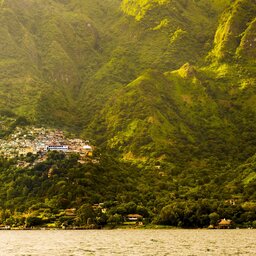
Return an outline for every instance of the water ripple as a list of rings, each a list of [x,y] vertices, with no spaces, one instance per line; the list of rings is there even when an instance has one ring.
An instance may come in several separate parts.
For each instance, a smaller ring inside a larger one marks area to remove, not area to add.
[[[218,256],[245,255],[256,256],[256,248],[255,244],[256,238],[256,230],[101,230],[67,231],[57,230],[51,231],[46,230],[42,231],[0,231],[0,256],[43,256],[47,255],[58,256],[113,256],[117,255],[126,256],[167,256],[171,255],[180,256],[196,256],[201,255]]]

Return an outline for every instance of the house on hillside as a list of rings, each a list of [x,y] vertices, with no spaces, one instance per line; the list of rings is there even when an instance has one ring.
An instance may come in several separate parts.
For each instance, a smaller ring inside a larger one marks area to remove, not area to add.
[[[36,154],[37,153],[33,147],[27,146],[28,147],[24,146],[26,147],[22,147],[18,149],[18,154],[21,155],[27,155],[29,153]]]
[[[89,145],[84,145],[82,148],[83,153],[87,156],[92,156],[93,148]]]
[[[69,148],[68,146],[64,145],[56,145],[56,146],[54,145],[50,145],[46,147],[47,151],[58,151],[67,152]]]
[[[65,215],[68,216],[75,217],[76,215],[76,208],[71,208],[69,209],[65,209]]]
[[[84,145],[83,148],[83,150],[88,151],[93,151],[92,147],[89,145]]]

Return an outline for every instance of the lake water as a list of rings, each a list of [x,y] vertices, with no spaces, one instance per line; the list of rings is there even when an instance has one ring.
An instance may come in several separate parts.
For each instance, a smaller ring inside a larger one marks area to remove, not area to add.
[[[155,256],[180,255],[184,256],[189,255],[251,255],[256,255],[256,230],[93,230],[71,231],[59,230],[47,231],[32,231],[0,231],[0,256],[26,256],[30,255],[55,256],[84,256],[95,255],[99,256],[103,255],[138,256]]]

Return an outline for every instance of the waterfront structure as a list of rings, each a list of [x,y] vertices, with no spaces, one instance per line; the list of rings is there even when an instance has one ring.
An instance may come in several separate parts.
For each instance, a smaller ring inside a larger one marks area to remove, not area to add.
[[[226,218],[222,219],[221,220],[218,224],[218,228],[223,229],[227,229],[231,227],[232,221],[228,219],[224,219]]]

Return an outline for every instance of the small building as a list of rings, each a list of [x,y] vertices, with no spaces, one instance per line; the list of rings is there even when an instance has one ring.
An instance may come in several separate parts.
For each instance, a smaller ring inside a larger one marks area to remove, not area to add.
[[[224,219],[226,218],[223,219],[222,218],[218,224],[218,228],[223,229],[227,229],[231,227],[232,223],[232,221],[228,219]]]
[[[89,145],[84,145],[83,148],[83,150],[88,151],[92,151],[92,147]]]
[[[56,145],[52,146],[54,145],[50,145],[46,147],[46,150],[49,151],[64,151],[64,152],[68,151],[69,147],[65,145],[60,145],[54,146]]]
[[[33,148],[28,146],[29,147],[25,147],[19,148],[18,153],[20,155],[27,155],[29,153],[36,154],[36,152]]]
[[[129,221],[137,221],[135,222],[140,221],[143,219],[143,216],[139,214],[129,214],[126,216],[126,220]]]
[[[76,216],[76,208],[72,208],[68,209],[65,209],[65,215],[68,216],[74,216],[72,217]]]
[[[82,148],[82,152],[83,152],[85,156],[92,156],[93,152],[93,148],[89,145],[84,145]]]
[[[30,163],[23,161],[18,161],[16,166],[18,167],[25,168],[29,166],[30,164]]]

